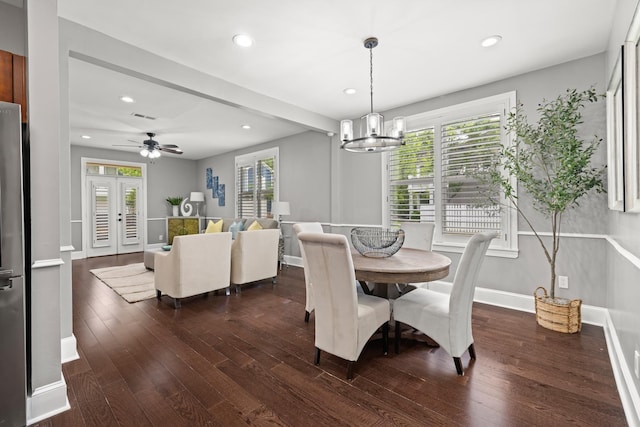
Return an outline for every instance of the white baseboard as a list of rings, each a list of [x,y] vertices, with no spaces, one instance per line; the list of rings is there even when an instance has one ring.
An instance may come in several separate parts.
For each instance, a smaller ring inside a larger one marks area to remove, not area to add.
[[[487,304],[530,313],[535,313],[535,307],[533,295],[526,295],[491,289],[486,288],[476,287],[473,301]],[[608,312],[605,308],[582,304],[581,309],[582,322],[585,323],[603,327],[605,324],[605,317]],[[424,285],[432,290],[445,293],[451,293],[452,282],[434,281]]]
[[[603,328],[612,367],[617,387],[627,420],[629,426],[634,427],[640,426],[640,395],[638,390],[635,385],[631,371],[625,360],[621,345],[608,310],[605,314],[605,324]]]
[[[61,380],[43,387],[38,388],[33,392],[31,396],[27,396],[27,425],[30,425],[70,409],[70,405],[67,396],[67,389],[64,377],[61,376]]]
[[[82,259],[86,258],[86,253],[83,251],[73,251],[71,254],[71,259],[74,260]]]
[[[61,361],[63,364],[80,358],[77,349],[77,341],[73,333],[71,336],[67,337],[61,339]]]

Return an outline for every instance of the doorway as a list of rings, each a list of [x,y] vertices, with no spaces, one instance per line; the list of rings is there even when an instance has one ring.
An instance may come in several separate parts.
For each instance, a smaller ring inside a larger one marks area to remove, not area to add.
[[[83,159],[83,177],[85,182],[83,194],[83,235],[87,237],[83,239],[87,257],[111,255],[144,251],[144,205],[145,171],[144,164],[121,163]]]

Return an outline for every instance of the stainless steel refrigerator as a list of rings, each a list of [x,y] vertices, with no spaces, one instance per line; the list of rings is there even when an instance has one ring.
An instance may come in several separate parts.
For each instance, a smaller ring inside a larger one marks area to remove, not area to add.
[[[23,198],[22,128],[20,106],[16,104],[0,102],[0,426],[26,426],[26,364],[25,309],[25,268]]]

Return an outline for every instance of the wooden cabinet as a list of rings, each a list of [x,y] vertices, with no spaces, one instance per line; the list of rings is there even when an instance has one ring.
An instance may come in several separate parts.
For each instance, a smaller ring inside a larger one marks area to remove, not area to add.
[[[27,122],[27,107],[26,84],[26,61],[25,57],[0,50],[0,101],[16,103],[21,105],[22,119],[23,124]]]
[[[167,220],[167,228],[168,244],[172,244],[173,238],[177,235],[196,234],[200,232],[200,218],[196,217],[168,217]]]

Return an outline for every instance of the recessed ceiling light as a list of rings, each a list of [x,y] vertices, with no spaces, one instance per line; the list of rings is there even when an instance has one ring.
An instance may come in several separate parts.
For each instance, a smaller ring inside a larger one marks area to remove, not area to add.
[[[251,129],[251,126],[247,124],[245,124],[241,126],[241,128],[247,130]]]
[[[356,89],[352,88],[347,88],[343,90],[344,93],[348,95],[352,95],[356,93]]]
[[[122,102],[129,103],[133,103],[135,102],[133,98],[125,95],[126,96],[121,96],[120,99]]]
[[[488,37],[487,37],[481,41],[481,46],[487,48],[485,47],[490,47],[495,45],[501,41],[502,37],[499,35],[493,35]]]
[[[81,138],[84,139],[91,139],[91,136],[87,135],[82,135]]]
[[[233,42],[237,45],[243,47],[249,47],[253,45],[253,40],[249,35],[243,34],[237,34],[233,36]]]

